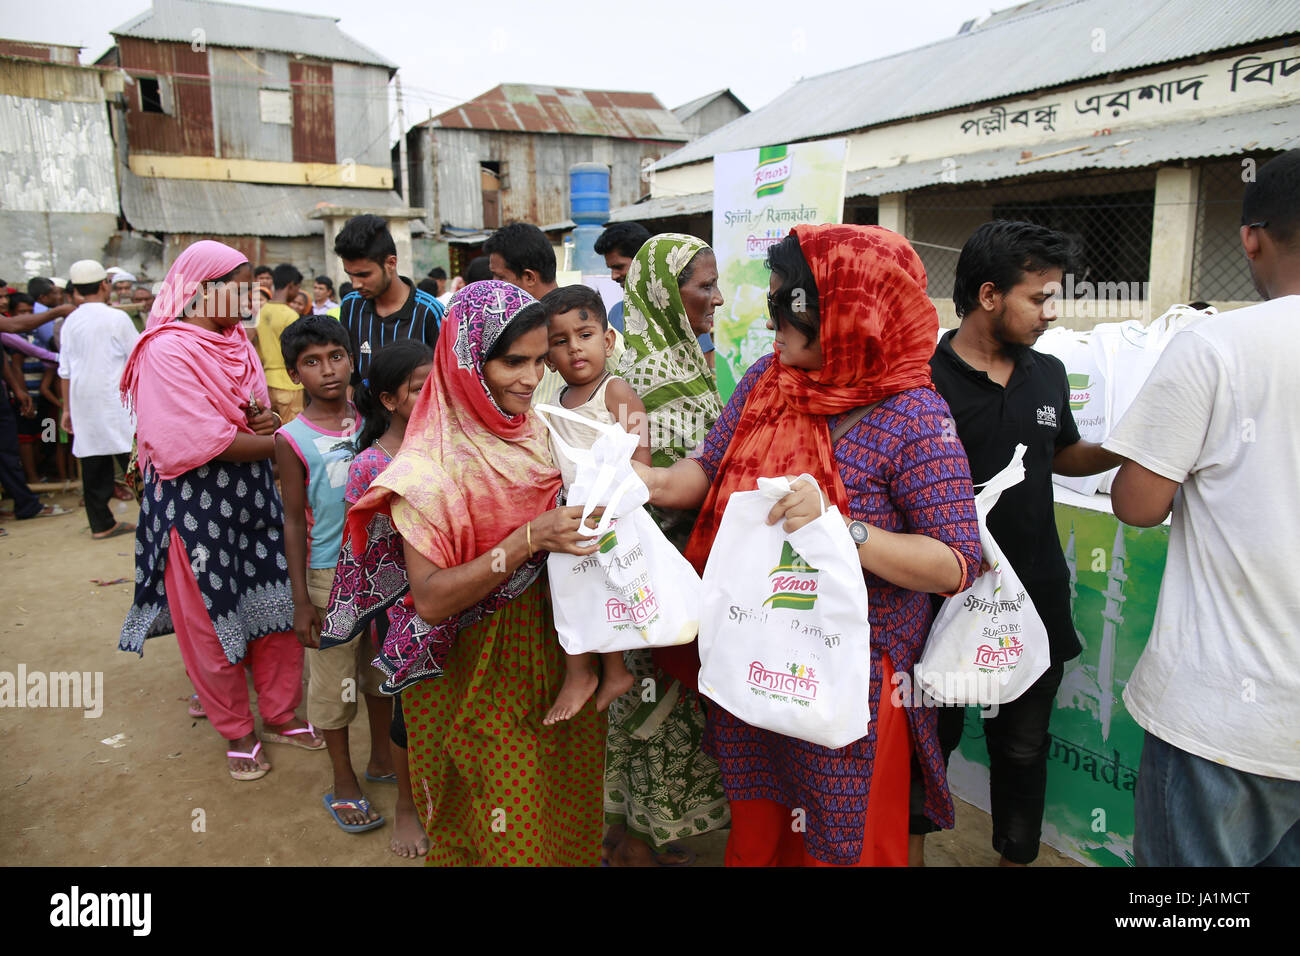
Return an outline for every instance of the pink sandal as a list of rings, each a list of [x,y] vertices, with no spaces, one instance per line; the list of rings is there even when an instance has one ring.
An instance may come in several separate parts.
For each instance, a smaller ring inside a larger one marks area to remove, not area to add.
[[[191,696],[187,713],[194,718],[206,718],[207,715],[196,693]]]
[[[290,745],[310,751],[317,751],[326,749],[327,745],[323,739],[319,739],[316,747],[290,738],[306,734],[316,737],[316,730],[309,721],[306,727],[286,731],[282,733],[274,733],[264,729],[262,737],[265,741]]]
[[[229,769],[230,776],[237,781],[250,781],[259,779],[267,774],[270,768],[259,766],[255,771]],[[251,752],[226,751],[227,758],[248,759],[255,761],[263,745],[258,740]]]

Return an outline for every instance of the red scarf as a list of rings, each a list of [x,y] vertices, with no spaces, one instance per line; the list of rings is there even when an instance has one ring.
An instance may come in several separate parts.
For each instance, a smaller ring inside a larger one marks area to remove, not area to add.
[[[807,473],[813,475],[841,512],[847,513],[848,495],[833,457],[827,418],[885,399],[909,388],[933,387],[929,366],[937,338],[938,314],[927,296],[925,270],[917,254],[903,237],[878,226],[799,226],[794,229],[817,286],[823,368],[812,372],[784,366],[777,357],[754,384],[705,500],[685,555],[702,574],[728,500],[733,492],[755,490],[757,477]],[[660,663],[690,686],[694,686],[699,662],[688,672],[673,660]]]

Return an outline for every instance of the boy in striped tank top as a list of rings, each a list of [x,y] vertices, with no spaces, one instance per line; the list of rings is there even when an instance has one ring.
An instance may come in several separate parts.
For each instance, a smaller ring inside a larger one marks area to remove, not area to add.
[[[334,786],[323,798],[327,810],[345,832],[356,833],[382,826],[384,819],[370,808],[352,768],[347,729],[357,714],[358,692],[365,697],[372,736],[367,779],[392,779],[393,771],[387,738],[392,702],[378,690],[383,676],[371,665],[367,642],[357,641],[320,651],[318,641],[342,541],[348,473],[362,421],[346,392],[353,371],[347,332],[329,316],[306,315],[287,327],[279,339],[289,377],[303,386],[308,402],[301,414],[276,432],[276,459],[282,484],[285,515],[285,546],[294,601],[294,629],[310,658],[308,720],[322,731],[333,765]]]

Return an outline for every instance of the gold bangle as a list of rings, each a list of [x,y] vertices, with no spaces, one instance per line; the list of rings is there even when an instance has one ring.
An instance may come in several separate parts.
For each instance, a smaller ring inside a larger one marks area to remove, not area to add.
[[[526,536],[528,551],[530,557],[534,553],[531,542],[531,520],[526,525]]]

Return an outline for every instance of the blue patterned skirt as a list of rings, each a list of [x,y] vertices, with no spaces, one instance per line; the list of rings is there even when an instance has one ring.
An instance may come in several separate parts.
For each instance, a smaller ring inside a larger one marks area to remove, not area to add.
[[[146,475],[135,543],[136,564],[134,601],[120,634],[119,649],[143,655],[144,640],[175,631],[163,581],[173,527],[177,530],[188,554],[180,557],[189,561],[227,660],[236,664],[245,657],[248,642],[264,635],[293,630],[293,602],[284,549],[283,511],[269,459],[258,462],[210,462],[173,479],[161,479],[153,473]]]

